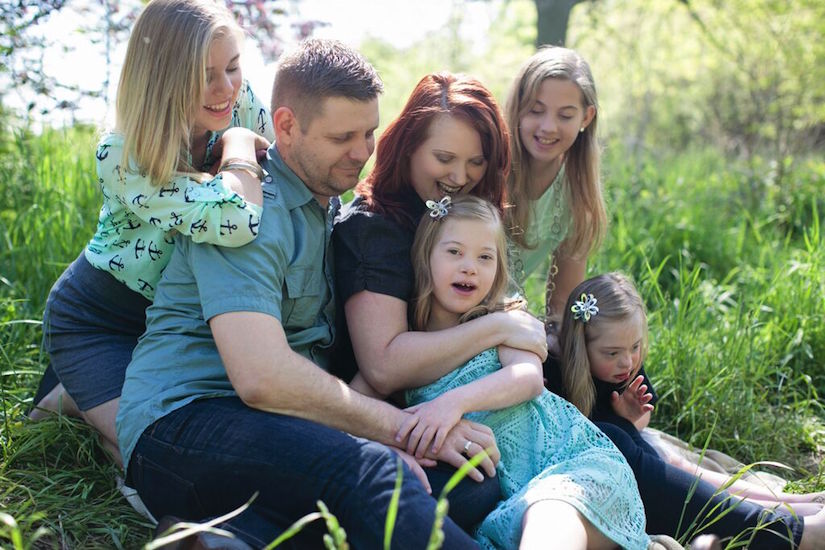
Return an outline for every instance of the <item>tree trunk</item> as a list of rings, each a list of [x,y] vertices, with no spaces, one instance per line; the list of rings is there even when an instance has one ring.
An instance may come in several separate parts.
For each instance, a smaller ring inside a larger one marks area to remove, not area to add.
[[[565,41],[570,12],[572,8],[583,0],[534,0],[536,7],[538,16],[537,23],[537,38],[536,43],[537,47],[545,44],[564,45]]]

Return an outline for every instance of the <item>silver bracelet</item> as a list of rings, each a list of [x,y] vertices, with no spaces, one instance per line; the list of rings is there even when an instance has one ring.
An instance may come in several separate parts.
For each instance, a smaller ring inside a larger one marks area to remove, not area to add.
[[[264,176],[262,168],[256,163],[240,158],[228,158],[220,166],[219,171],[232,170],[243,170],[248,172],[261,182]]]

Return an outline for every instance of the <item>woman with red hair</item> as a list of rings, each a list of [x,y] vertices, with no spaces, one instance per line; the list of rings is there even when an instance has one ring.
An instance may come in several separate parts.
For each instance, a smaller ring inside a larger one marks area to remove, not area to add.
[[[415,230],[428,201],[447,201],[449,196],[468,193],[484,198],[503,210],[506,196],[505,184],[510,165],[509,133],[500,108],[488,89],[471,77],[446,73],[428,74],[417,84],[400,115],[386,128],[378,143],[376,163],[370,175],[356,187],[356,197],[344,211],[333,232],[338,302],[344,306],[337,340],[340,344],[336,372],[347,380],[359,372],[354,388],[385,397],[399,390],[429,383],[469,360],[482,349],[502,345],[533,351],[543,359],[546,355],[546,339],[542,323],[524,311],[496,312],[443,331],[426,332],[409,330],[407,305],[414,288],[414,273],[410,253]],[[453,491],[451,500],[468,504],[451,507],[450,514],[464,528],[477,524],[494,506],[499,497],[498,482],[492,480],[479,486],[464,483]],[[433,489],[450,475],[435,468],[426,469]],[[483,450],[470,437],[464,447],[453,451],[470,457]],[[480,466],[490,475],[494,475],[493,463],[488,458]],[[472,470],[470,476],[478,482],[484,479],[478,470]],[[471,498],[462,498],[456,491],[471,491]],[[478,424],[478,430],[489,434],[489,429]]]

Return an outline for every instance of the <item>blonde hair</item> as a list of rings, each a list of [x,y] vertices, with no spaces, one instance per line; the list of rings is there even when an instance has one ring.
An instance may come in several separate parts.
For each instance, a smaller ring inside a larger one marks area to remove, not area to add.
[[[137,169],[155,185],[167,182],[175,171],[200,175],[190,164],[188,157],[192,129],[206,86],[206,71],[210,46],[214,40],[232,34],[242,37],[242,31],[225,5],[209,0],[151,0],[140,14],[131,33],[118,87],[115,130],[124,136],[122,165],[128,170]]]
[[[424,330],[431,314],[434,296],[430,257],[435,246],[438,242],[445,225],[453,221],[468,220],[485,222],[494,226],[496,237],[496,273],[491,289],[482,302],[461,316],[460,323],[495,310],[506,309],[513,306],[505,302],[504,297],[509,281],[506,252],[507,248],[506,233],[498,210],[489,202],[476,196],[466,195],[452,196],[452,202],[447,215],[439,219],[432,218],[428,212],[422,217],[416,232],[411,254],[415,272],[415,286],[414,297],[411,302],[412,307],[411,324],[414,330]]]
[[[600,153],[597,138],[598,100],[594,81],[588,63],[574,50],[553,46],[541,48],[523,64],[511,86],[505,110],[508,123],[511,129],[510,138],[513,158],[512,167],[507,182],[507,189],[510,205],[506,212],[506,224],[512,240],[522,248],[533,248],[537,244],[527,242],[526,230],[531,222],[528,194],[531,158],[522,142],[519,129],[520,121],[534,106],[540,86],[546,79],[551,78],[573,82],[580,89],[584,108],[592,107],[596,110],[592,121],[577,137],[570,149],[564,153],[564,164],[565,176],[563,184],[573,216],[575,235],[566,241],[571,251],[586,256],[601,243],[607,222],[599,175]]]
[[[647,321],[644,304],[637,290],[629,278],[617,271],[588,279],[576,287],[571,293],[566,304],[560,337],[562,352],[562,376],[567,400],[577,407],[585,416],[589,416],[595,404],[596,391],[591,372],[587,349],[588,338],[604,321],[626,321],[639,312],[642,324],[642,341],[639,366],[644,362],[648,350]],[[597,300],[598,313],[585,322],[576,318],[572,310],[575,301],[579,300],[582,294],[592,294]]]

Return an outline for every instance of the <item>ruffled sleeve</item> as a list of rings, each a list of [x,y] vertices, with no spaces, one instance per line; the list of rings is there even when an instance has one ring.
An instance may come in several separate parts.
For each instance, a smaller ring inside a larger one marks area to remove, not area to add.
[[[356,201],[336,224],[333,233],[335,256],[335,271],[340,300],[343,304],[353,295],[363,290],[391,296],[407,302],[411,297],[414,285],[413,269],[410,254],[414,233],[381,216],[364,211]]]
[[[226,188],[220,174],[210,180],[200,183],[184,175],[178,175],[163,185],[155,185],[134,166],[127,170],[121,165],[122,149],[122,137],[113,134],[99,146],[97,153],[97,169],[100,183],[107,202],[113,201],[145,223],[164,232],[172,230],[191,237],[194,242],[205,242],[224,246],[237,247],[247,244],[256,236],[262,209]],[[113,213],[117,208],[109,208]]]

